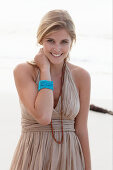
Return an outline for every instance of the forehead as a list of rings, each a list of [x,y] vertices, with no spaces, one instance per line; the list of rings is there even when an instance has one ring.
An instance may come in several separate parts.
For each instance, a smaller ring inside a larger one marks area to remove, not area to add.
[[[54,30],[47,35],[46,38],[60,39],[67,39],[71,40],[71,38],[68,32],[64,29],[60,29],[58,30]]]

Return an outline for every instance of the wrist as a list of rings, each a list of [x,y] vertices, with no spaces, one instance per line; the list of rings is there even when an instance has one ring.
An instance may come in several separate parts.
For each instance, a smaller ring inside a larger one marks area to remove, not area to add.
[[[40,70],[40,80],[46,80],[51,81],[51,77],[50,70],[47,68],[42,67],[44,68]]]
[[[42,90],[40,89],[46,89],[44,88],[49,89],[53,90],[53,81],[44,80],[40,80],[38,86],[38,91]]]
[[[48,66],[42,66],[44,67],[40,68],[40,71],[43,72],[50,72],[50,67]]]

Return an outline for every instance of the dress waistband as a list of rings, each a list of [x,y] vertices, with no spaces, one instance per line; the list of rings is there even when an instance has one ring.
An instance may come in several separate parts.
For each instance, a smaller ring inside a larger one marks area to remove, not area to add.
[[[47,132],[52,131],[51,126],[51,124],[45,125],[46,126],[39,124],[39,123],[24,119],[23,118],[21,122],[22,124],[22,132],[39,132],[43,131]],[[66,131],[70,131],[74,132],[75,131],[74,126],[74,120],[62,120],[63,122],[63,129],[64,133]],[[58,132],[62,131],[61,128],[61,120],[57,119],[59,120],[55,119],[52,119],[53,131],[57,131]]]

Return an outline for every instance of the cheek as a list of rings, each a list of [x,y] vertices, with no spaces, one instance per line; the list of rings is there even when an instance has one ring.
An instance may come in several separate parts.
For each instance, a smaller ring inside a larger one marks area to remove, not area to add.
[[[50,51],[50,47],[48,45],[44,44],[43,47],[43,51],[46,56],[48,56],[48,55]]]
[[[67,53],[71,52],[70,51],[70,46],[66,46],[68,47],[65,47],[64,51]]]
[[[43,50],[46,52],[50,50],[50,48],[48,44],[44,43],[43,46]]]

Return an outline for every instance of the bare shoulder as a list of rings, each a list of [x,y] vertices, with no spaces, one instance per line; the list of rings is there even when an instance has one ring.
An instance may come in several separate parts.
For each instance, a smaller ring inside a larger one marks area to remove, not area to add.
[[[69,68],[71,72],[73,79],[76,84],[76,85],[78,88],[79,90],[80,88],[80,86],[86,85],[86,87],[89,83],[90,84],[91,79],[90,74],[87,70],[79,66],[69,63],[68,64]]]
[[[15,66],[14,71],[18,72],[21,71],[21,72],[24,71],[26,72],[27,70],[28,72],[32,70],[33,68],[31,65],[26,62],[24,63],[19,63],[19,64]]]
[[[17,76],[20,75],[21,77],[22,79],[22,77],[25,78],[24,76],[26,76],[26,79],[28,75],[29,76],[33,78],[34,80],[36,76],[36,71],[35,67],[30,64],[26,62],[24,63],[20,63],[17,65],[15,67],[13,71],[15,77],[17,74]]]

